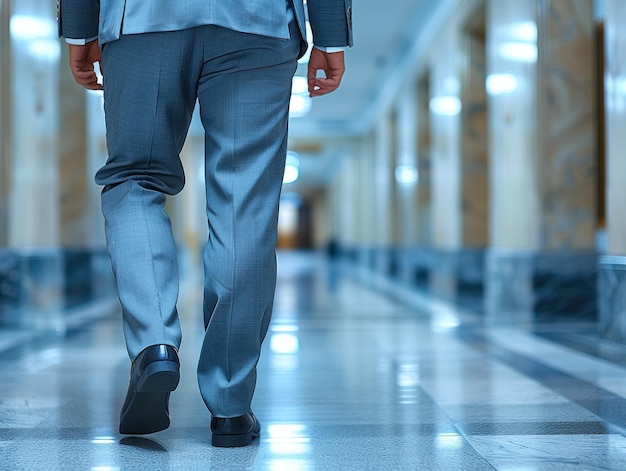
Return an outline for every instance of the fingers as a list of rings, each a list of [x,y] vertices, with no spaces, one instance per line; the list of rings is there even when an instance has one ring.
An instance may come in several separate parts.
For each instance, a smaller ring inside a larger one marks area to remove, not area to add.
[[[332,92],[336,90],[339,86],[343,75],[343,71],[330,69],[332,70],[326,70],[327,78],[317,78],[313,80],[313,88],[310,92],[311,97],[321,96]]]
[[[76,83],[90,90],[103,90],[102,86],[98,81],[98,77],[95,71],[94,63],[100,61],[101,57],[97,41],[83,45],[70,45],[70,68]]]
[[[313,81],[313,85],[310,89],[310,97],[315,97],[325,95],[334,91],[339,87],[340,81],[331,79],[325,79],[321,78]]]
[[[308,90],[311,97],[314,92],[316,87],[320,86],[316,83],[320,80],[316,76],[318,68],[311,60],[314,58],[312,54],[308,67],[307,75],[308,83]]]
[[[98,82],[98,78],[94,71],[76,71],[72,70],[75,82],[85,88],[91,90],[103,90],[102,85]]]
[[[98,78],[93,64],[89,63],[86,64],[80,61],[72,61],[70,64],[70,68],[75,81],[79,85],[91,90],[102,90],[102,85],[98,83]]]
[[[312,97],[321,96],[330,93],[334,91],[339,87],[343,73],[327,73],[327,78],[315,78],[315,72],[309,76],[309,95]]]

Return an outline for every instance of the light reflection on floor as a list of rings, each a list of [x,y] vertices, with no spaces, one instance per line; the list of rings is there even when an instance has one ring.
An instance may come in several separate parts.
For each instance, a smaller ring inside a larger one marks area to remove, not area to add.
[[[67,337],[0,353],[0,469],[61,469],[122,470],[130,469],[377,470],[501,470],[512,471],[590,469],[626,469],[626,372],[623,366],[523,329],[484,329],[478,316],[349,266],[332,266],[320,255],[281,252],[274,319],[267,338],[259,368],[259,381],[253,407],[263,426],[261,439],[244,449],[219,449],[210,447],[209,416],[199,396],[195,379],[196,357],[202,337],[199,287],[184,290],[179,306],[184,327],[181,384],[171,398],[172,426],[166,431],[143,437],[125,437],[117,434],[118,413],[128,377],[128,364],[117,315],[91,324]],[[549,328],[566,339],[573,328],[563,324]],[[576,336],[587,335],[577,327]]]

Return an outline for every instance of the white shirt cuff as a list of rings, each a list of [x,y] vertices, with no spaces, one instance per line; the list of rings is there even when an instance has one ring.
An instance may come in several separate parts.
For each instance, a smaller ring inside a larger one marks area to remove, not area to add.
[[[347,47],[327,47],[313,46],[317,49],[322,51],[323,52],[329,53],[344,52],[346,48]]]
[[[85,45],[97,39],[98,38],[97,36],[91,38],[83,39],[65,38],[66,43],[74,45]]]

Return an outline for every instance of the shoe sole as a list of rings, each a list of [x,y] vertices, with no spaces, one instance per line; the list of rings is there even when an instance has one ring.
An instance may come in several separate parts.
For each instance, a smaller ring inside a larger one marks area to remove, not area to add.
[[[171,392],[175,390],[179,382],[179,363],[168,361],[158,361],[148,366],[137,382],[137,387],[128,401],[128,406],[120,419],[119,433],[124,434],[147,434],[161,431],[169,427],[170,423],[168,411],[169,396]]]
[[[228,435],[213,434],[212,439],[212,446],[219,447],[241,447],[249,445],[254,439],[260,437],[260,432],[256,431],[252,431],[246,434]]]

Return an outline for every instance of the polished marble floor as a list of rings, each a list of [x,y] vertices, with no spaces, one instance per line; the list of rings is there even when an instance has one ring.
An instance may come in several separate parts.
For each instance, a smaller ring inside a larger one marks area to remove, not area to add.
[[[202,333],[199,289],[193,281],[186,282],[179,304],[184,326],[181,383],[171,400],[172,426],[166,431],[140,438],[116,434],[118,413],[125,390],[129,366],[121,335],[119,315],[114,303],[87,308],[84,322],[74,312],[65,335],[29,331],[0,332],[0,469],[49,470],[209,470],[490,470],[515,471],[556,470],[626,470],[626,347],[599,340],[591,324],[562,324],[512,328],[484,328],[479,315],[437,300],[392,281],[346,265],[332,264],[319,255],[281,252],[274,320],[262,353],[254,409],[263,425],[262,438],[243,449],[219,449],[210,447],[209,417],[196,390],[195,367]]]

